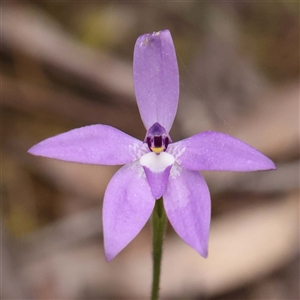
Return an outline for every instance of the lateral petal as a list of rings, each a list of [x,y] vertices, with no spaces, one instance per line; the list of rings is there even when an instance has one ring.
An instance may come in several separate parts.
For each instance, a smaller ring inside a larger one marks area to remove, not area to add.
[[[217,132],[207,131],[195,135],[191,137],[169,145],[168,152],[172,154],[180,165],[190,170],[207,170],[230,171],[241,171],[245,172],[250,171],[267,170],[276,169],[275,164],[267,157],[257,150],[242,141],[228,135]]]
[[[28,150],[30,154],[72,162],[92,164],[111,165],[119,165],[127,163],[139,158],[148,151],[145,145],[140,141],[111,126],[103,125],[92,125],[69,131],[47,139],[37,144]]]
[[[143,169],[138,161],[136,161],[122,167],[113,177],[109,183],[105,193],[103,207],[104,247],[107,261],[111,260],[124,248],[131,242],[144,226],[149,218],[154,208],[155,200],[152,194]]]
[[[147,130],[156,122],[161,125],[169,132],[173,123],[177,110],[179,94],[179,74],[175,50],[170,32],[166,30],[143,35],[138,38],[135,45],[134,54],[133,69],[135,92],[140,113],[143,122]]]
[[[175,160],[173,156],[166,152],[162,152],[158,155],[152,152],[146,154],[141,157],[140,162],[144,170],[149,184],[153,195],[155,199],[159,199],[163,194],[166,188],[168,181],[171,168]]]
[[[166,190],[164,194],[164,205],[167,216],[174,229],[180,237],[203,257],[207,257],[208,253],[208,243],[211,212],[210,194],[206,183],[202,175],[198,172],[188,170],[181,167],[176,163],[173,167]]]

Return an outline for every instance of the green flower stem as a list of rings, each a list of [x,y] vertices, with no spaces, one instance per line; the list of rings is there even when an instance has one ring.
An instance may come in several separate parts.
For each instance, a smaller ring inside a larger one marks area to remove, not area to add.
[[[159,293],[160,271],[161,267],[162,249],[163,242],[165,230],[166,225],[167,221],[166,215],[163,204],[163,199],[161,198],[157,200],[152,214],[152,222],[153,240],[152,244],[153,248],[152,257],[153,255],[153,276],[152,287],[151,300],[157,300]]]

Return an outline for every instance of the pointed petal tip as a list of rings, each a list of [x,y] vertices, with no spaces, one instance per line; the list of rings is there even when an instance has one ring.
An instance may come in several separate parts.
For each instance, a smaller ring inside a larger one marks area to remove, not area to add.
[[[208,256],[208,244],[207,242],[204,246],[203,244],[205,243],[203,243],[200,245],[198,242],[194,244],[189,243],[187,244],[191,247],[199,254],[204,258],[206,259]]]
[[[107,262],[111,262],[116,256],[118,253],[115,254],[109,253],[105,250],[105,258]]]
[[[208,259],[208,249],[204,249],[206,250],[202,250],[198,252],[202,257],[206,259],[207,257]]]
[[[27,150],[27,153],[32,154],[30,155],[41,156],[43,153],[44,152],[40,150],[42,149],[38,149],[40,148],[39,145],[40,144],[37,144],[33,146]]]
[[[274,162],[266,156],[264,154],[260,153],[260,159],[257,159],[257,162],[256,169],[252,169],[249,171],[267,171],[276,170],[277,168]]]
[[[47,148],[43,147],[44,146],[40,144],[43,142],[41,142],[37,144],[28,149],[27,152],[28,153],[35,156],[40,156],[48,158],[53,158],[48,154],[47,153]]]
[[[277,168],[275,164],[272,160],[270,160],[269,167],[267,170],[276,170]]]
[[[32,147],[27,150],[27,153],[34,155],[33,147],[35,146]]]
[[[118,243],[118,240],[114,240],[110,239],[108,235],[104,231],[104,248],[105,258],[107,262],[109,262],[113,260],[129,243],[130,242],[126,243],[128,242],[122,244]],[[113,236],[113,234],[110,234],[110,236]],[[105,231],[105,226],[104,229]]]

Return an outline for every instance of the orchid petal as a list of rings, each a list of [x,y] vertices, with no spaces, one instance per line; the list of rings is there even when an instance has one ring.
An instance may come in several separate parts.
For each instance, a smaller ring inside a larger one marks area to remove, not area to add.
[[[202,175],[198,172],[188,170],[181,167],[177,164],[172,167],[168,185],[164,194],[164,205],[167,216],[174,229],[181,238],[201,255],[207,258],[208,250],[208,242],[210,223],[211,209],[210,194],[206,183]]]
[[[73,162],[92,164],[111,165],[115,165],[124,164],[140,158],[143,154],[147,152],[146,147],[142,142],[132,137],[113,127],[104,125],[92,125],[69,131],[47,139],[32,147],[28,152],[35,155]]]
[[[195,135],[191,137],[169,145],[168,152],[172,154],[180,165],[190,170],[208,170],[231,171],[242,171],[246,172],[251,171],[276,169],[275,164],[267,157],[247,144],[233,137],[222,133],[207,131]]]
[[[173,156],[168,153],[163,152],[158,155],[152,152],[146,154],[141,157],[140,162],[143,167],[149,184],[153,195],[155,199],[159,199],[163,194],[166,188],[168,181],[171,168],[175,160]]]
[[[134,63],[133,61],[135,93],[141,117],[147,130],[156,122],[161,125],[169,132],[173,123],[177,110],[179,94],[179,77],[178,68],[175,50],[170,32],[166,29],[155,33],[142,35],[137,40],[134,51]]]
[[[107,261],[111,260],[124,248],[131,242],[144,226],[149,218],[154,208],[155,200],[152,194],[143,169],[137,160],[122,167],[113,177],[109,183],[105,193],[103,207],[104,247]]]

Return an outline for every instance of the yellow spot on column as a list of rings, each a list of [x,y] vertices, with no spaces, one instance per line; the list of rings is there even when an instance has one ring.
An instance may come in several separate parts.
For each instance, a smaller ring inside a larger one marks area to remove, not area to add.
[[[151,150],[157,154],[161,153],[164,149],[164,147],[156,147],[158,148],[152,147]]]

